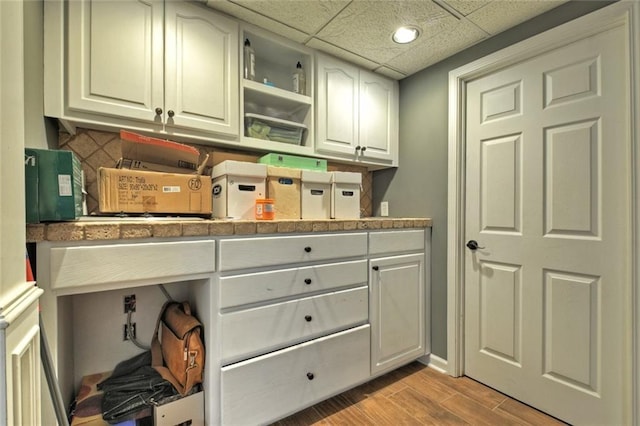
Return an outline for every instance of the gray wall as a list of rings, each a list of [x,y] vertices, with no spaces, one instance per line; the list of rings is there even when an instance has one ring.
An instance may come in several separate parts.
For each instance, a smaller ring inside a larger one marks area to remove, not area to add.
[[[472,47],[443,61],[402,80],[400,84],[400,168],[374,172],[373,191],[374,214],[379,214],[379,203],[386,199],[389,203],[390,216],[419,217],[429,217],[433,219],[432,239],[431,312],[431,344],[432,354],[447,359],[447,285],[446,281],[447,243],[447,227],[448,95],[448,73],[452,70],[510,45],[609,4],[611,2],[582,0],[568,2],[544,14]]]

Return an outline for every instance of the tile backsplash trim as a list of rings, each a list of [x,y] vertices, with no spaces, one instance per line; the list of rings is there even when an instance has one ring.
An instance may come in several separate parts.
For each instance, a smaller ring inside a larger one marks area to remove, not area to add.
[[[99,167],[114,167],[117,161],[121,156],[121,141],[118,133],[84,129],[79,128],[74,136],[63,131],[59,131],[59,148],[73,151],[81,161],[85,177],[87,196],[87,206],[89,214],[98,212],[98,196],[97,171]],[[328,171],[345,171],[362,173],[362,187],[360,205],[361,217],[370,217],[372,213],[372,189],[373,175],[365,167],[348,165],[328,162]],[[204,155],[213,151],[220,152],[237,152],[219,148],[201,145],[191,144],[199,150]]]

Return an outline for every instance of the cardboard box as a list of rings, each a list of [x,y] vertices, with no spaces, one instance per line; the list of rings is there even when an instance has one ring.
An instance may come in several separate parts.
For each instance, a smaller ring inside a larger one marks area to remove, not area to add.
[[[197,149],[191,146],[167,140],[140,135],[129,131],[121,130],[120,133],[122,158],[142,161],[150,163],[159,164],[195,171],[199,164],[200,153]],[[190,173],[186,170],[182,173]]]
[[[307,157],[270,153],[259,158],[257,162],[264,164],[275,166],[287,167],[300,169],[320,171],[327,171],[327,162],[326,160]]]
[[[75,220],[82,216],[82,170],[80,161],[73,152],[64,150],[54,150],[34,149],[26,148],[25,153],[25,181],[26,219],[27,223],[34,223],[52,221],[62,221]]]
[[[218,218],[244,219],[248,220],[255,219],[255,199],[266,197],[266,186],[267,166],[263,164],[226,160],[214,166],[212,171],[213,183],[213,215]]]
[[[360,219],[360,194],[362,179],[362,175],[359,173],[333,171],[331,198],[331,218],[340,219]]]
[[[329,219],[331,216],[331,187],[333,175],[331,172],[326,172],[303,170],[301,172],[301,219]]]
[[[99,208],[101,213],[147,213],[204,215],[211,216],[211,180],[208,176],[154,172],[147,172],[134,170],[105,168],[99,168],[98,175]]]
[[[301,170],[283,167],[267,166],[267,197],[274,200],[275,219],[301,219],[301,194],[300,190],[301,178]]]

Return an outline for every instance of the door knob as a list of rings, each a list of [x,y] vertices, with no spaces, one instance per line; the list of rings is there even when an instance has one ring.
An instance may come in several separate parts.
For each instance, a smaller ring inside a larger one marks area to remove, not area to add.
[[[478,249],[483,249],[486,247],[481,247],[479,246],[477,241],[473,240],[469,240],[466,245],[470,250],[474,251]]]
[[[162,108],[158,107],[156,107],[155,110],[156,115],[162,115],[163,111]]]
[[[168,113],[167,113],[170,118],[172,118],[175,114],[173,110],[169,110]]]

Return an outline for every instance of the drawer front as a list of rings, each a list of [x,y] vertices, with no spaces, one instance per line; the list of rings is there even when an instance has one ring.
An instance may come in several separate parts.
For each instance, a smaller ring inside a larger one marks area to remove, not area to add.
[[[222,425],[244,425],[267,424],[362,382],[369,377],[369,356],[370,334],[368,324],[363,326],[295,346],[223,368],[221,376],[222,385]]]
[[[225,277],[220,279],[220,307],[223,309],[247,304],[300,295],[354,285],[366,284],[368,279],[366,260],[354,261],[295,268]]]
[[[219,249],[220,255],[219,263],[221,271],[308,262],[359,256],[365,256],[367,252],[367,233],[349,233],[346,234],[310,235],[282,237],[264,237],[221,240]]]
[[[221,334],[222,358],[223,364],[283,347],[289,344],[298,342],[366,322],[368,318],[368,287],[362,286],[357,288],[324,294],[225,314],[221,314]]]
[[[407,231],[389,231],[371,232],[369,236],[369,254],[376,254],[400,252],[415,251],[424,251],[425,247],[425,230],[409,230]]]
[[[165,280],[172,277],[215,272],[215,241],[206,240],[204,241],[160,242],[68,247],[55,247],[50,250],[51,289],[69,292],[85,292],[88,287],[98,288],[102,286],[122,284],[129,285],[131,281],[154,280]]]

